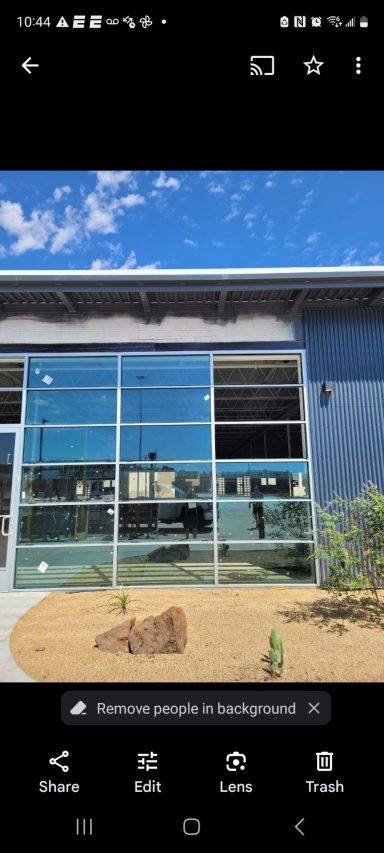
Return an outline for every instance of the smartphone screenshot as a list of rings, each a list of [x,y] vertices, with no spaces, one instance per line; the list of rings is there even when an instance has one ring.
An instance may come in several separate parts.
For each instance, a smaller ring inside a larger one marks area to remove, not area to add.
[[[383,225],[384,169],[380,125],[382,12],[354,7],[337,16],[315,7],[267,9],[133,4],[129,9],[102,2],[98,6],[8,9],[1,26],[2,136],[0,151],[0,702],[3,835],[47,849],[59,843],[86,849],[127,844],[189,847],[280,844],[287,848],[379,840],[381,729],[384,672],[384,248]]]

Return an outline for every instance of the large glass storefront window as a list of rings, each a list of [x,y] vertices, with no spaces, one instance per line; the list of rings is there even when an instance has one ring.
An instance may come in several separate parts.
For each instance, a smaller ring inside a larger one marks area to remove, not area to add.
[[[182,585],[258,583],[314,583],[313,540],[306,418],[300,354],[256,354],[184,355],[184,354],[33,356],[29,358],[27,390],[23,391],[22,360],[0,360],[0,384],[7,380],[5,405],[13,407],[12,393],[25,398],[25,419],[16,556],[16,588],[96,587],[113,585]]]

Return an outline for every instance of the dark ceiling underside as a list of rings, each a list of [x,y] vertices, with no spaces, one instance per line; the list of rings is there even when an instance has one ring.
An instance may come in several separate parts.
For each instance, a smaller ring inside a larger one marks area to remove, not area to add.
[[[148,320],[169,314],[192,314],[225,319],[233,319],[244,311],[277,310],[293,313],[300,313],[304,307],[384,307],[384,287],[376,286],[320,288],[292,288],[260,290],[255,289],[235,290],[224,289],[155,291],[151,290],[122,290],[114,292],[109,290],[74,290],[60,291],[56,289],[39,291],[36,284],[32,290],[18,289],[0,291],[0,316],[30,313],[74,315],[97,312],[107,314],[125,312]]]

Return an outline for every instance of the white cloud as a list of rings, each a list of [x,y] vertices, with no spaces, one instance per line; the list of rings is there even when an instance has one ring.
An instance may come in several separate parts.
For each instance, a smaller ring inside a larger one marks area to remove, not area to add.
[[[306,240],[306,244],[313,244],[317,243],[319,238],[321,234],[321,232],[314,232],[308,236]]]
[[[200,172],[199,177],[203,179],[207,178],[210,175],[214,175],[227,174],[227,170],[205,170]]]
[[[97,258],[93,262],[92,260],[91,267],[89,268],[97,270],[106,269],[111,267],[111,260],[105,260]]]
[[[79,240],[80,229],[79,226],[79,221],[76,210],[69,205],[65,209],[65,217],[64,224],[60,227],[57,230],[53,237],[50,249],[51,254],[55,254],[63,250],[67,244],[74,240]]]
[[[198,247],[198,243],[195,241],[188,239],[184,239],[184,244],[191,247],[196,248]]]
[[[145,204],[145,199],[142,195],[135,193],[137,194],[128,194],[127,196],[119,198],[119,202],[125,207],[130,208],[139,205]]]
[[[301,186],[303,182],[303,180],[299,178],[294,178],[290,180],[290,185],[297,187]]]
[[[137,188],[137,181],[133,171],[96,171],[97,179],[96,189],[101,192],[107,190],[113,193],[118,190],[121,184],[126,184],[129,188],[133,190]]]
[[[179,190],[181,184],[180,180],[174,177],[167,177],[165,172],[161,171],[159,177],[154,180],[153,183],[154,186],[159,189],[166,188],[168,189]]]
[[[225,189],[223,185],[224,184],[220,184],[212,182],[208,184],[208,191],[213,194],[216,194],[225,193]]]
[[[253,185],[251,181],[247,179],[245,179],[240,185],[240,187],[241,191],[246,192],[250,191],[252,189]]]
[[[7,188],[5,184],[6,183],[0,182],[0,193],[5,193],[7,189]]]
[[[151,263],[143,265],[138,265],[135,250],[131,250],[131,251],[125,262],[120,267],[118,264],[114,256],[104,259],[97,258],[91,262],[91,269],[99,270],[112,268],[121,270],[126,269],[138,269],[136,270],[156,269],[161,265],[161,261],[155,261]]]
[[[265,184],[265,188],[272,188],[276,186],[276,182],[272,180],[267,180]]]
[[[246,229],[249,230],[253,230],[254,224],[254,222],[257,218],[257,213],[253,212],[249,212],[244,216],[244,220],[246,224]]]
[[[374,265],[380,265],[382,262],[382,252],[378,252],[378,253],[370,257],[369,258],[369,262],[373,264]]]
[[[17,240],[10,245],[10,253],[14,255],[20,255],[29,250],[35,250],[44,248],[51,234],[56,231],[56,227],[54,223],[51,211],[43,211],[33,210],[29,220],[25,219],[21,204],[17,202],[4,201],[0,203],[0,224],[8,234],[17,237]]]
[[[71,187],[68,185],[64,185],[61,187],[56,187],[53,192],[53,197],[55,201],[59,202],[62,198],[65,195],[69,195],[72,191]]]
[[[110,202],[105,201],[104,198],[95,192],[91,192],[85,200],[85,207],[88,211],[88,215],[85,224],[86,230],[90,232],[108,233],[112,233],[116,231],[115,215],[119,206],[118,201],[114,199]]]
[[[231,201],[240,201],[243,197],[243,195],[238,193],[235,193],[231,195],[230,198]]]
[[[357,253],[357,248],[352,248],[348,250],[347,251],[343,260],[340,265],[348,265],[352,264],[352,261],[355,265],[356,261],[354,259]]]
[[[284,246],[287,248],[296,248],[296,244],[290,241],[288,241],[284,243]]]
[[[198,226],[195,220],[190,217],[186,215],[182,215],[182,220],[185,224],[186,225],[191,228],[195,228],[198,227]]]
[[[224,242],[222,241],[212,241],[212,245],[216,247],[220,248],[224,246]]]
[[[266,232],[264,235],[264,238],[269,241],[277,240],[276,239],[275,235],[273,235],[269,232]]]
[[[228,222],[240,215],[241,211],[239,206],[235,203],[231,203],[230,211],[227,215],[223,220],[224,222]]]
[[[7,251],[5,247],[1,243],[0,246],[0,258],[3,258],[7,256]]]
[[[312,189],[305,194],[305,198],[310,198],[314,193],[314,189]]]

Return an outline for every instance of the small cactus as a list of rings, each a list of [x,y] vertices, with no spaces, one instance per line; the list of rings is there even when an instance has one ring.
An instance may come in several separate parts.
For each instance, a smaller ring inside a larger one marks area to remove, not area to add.
[[[276,633],[275,629],[272,629],[269,640],[270,644],[269,654],[268,655],[270,662],[272,672],[276,674],[281,675],[283,671],[284,661],[284,642],[281,636]]]

